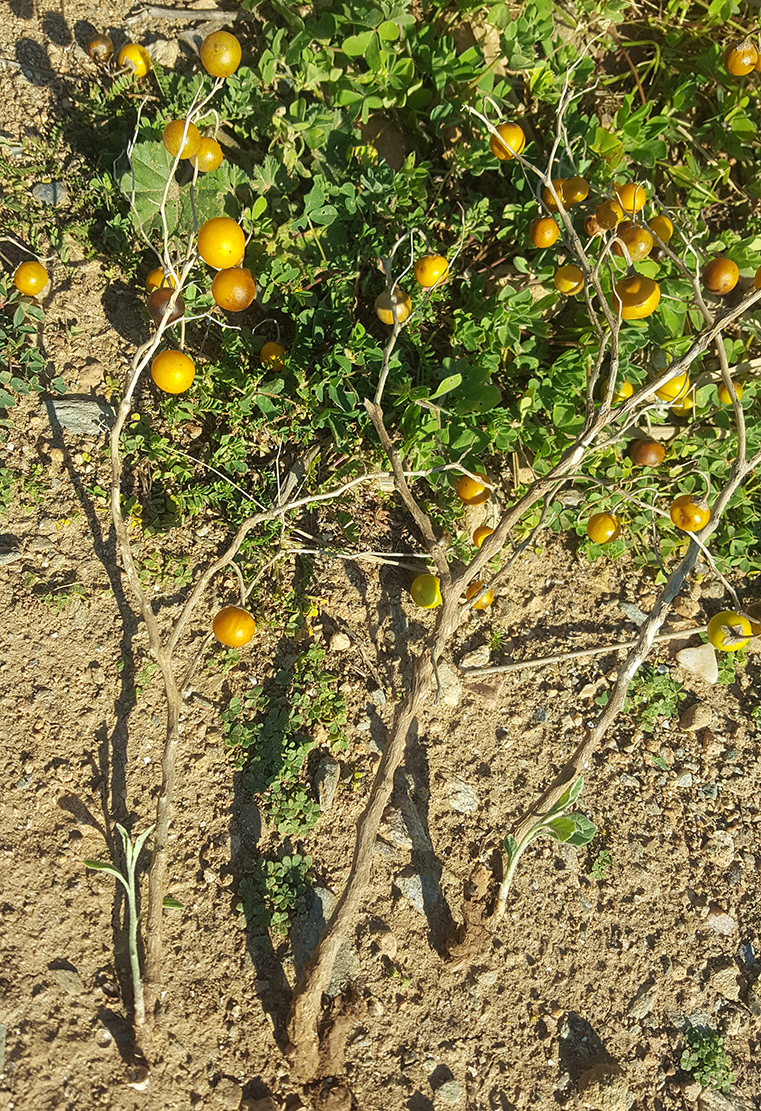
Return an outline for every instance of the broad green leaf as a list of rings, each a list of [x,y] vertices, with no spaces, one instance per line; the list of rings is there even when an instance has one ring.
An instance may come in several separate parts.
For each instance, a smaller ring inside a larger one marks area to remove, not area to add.
[[[395,41],[399,38],[400,32],[398,24],[390,20],[382,22],[377,29],[380,39],[386,42],[391,42]]]
[[[518,844],[517,841],[513,835],[507,835],[504,840],[504,845],[508,860],[508,863],[514,858],[518,848]]]
[[[365,54],[369,47],[371,42],[375,39],[375,31],[370,30],[358,35],[350,36],[344,40],[341,46],[341,50],[350,57],[359,57]]]
[[[462,382],[462,375],[458,374],[454,374],[447,377],[442,381],[434,393],[430,395],[429,400],[434,400],[457,388]]]
[[[172,896],[165,896],[162,904],[164,909],[184,909],[184,904],[174,897]]]

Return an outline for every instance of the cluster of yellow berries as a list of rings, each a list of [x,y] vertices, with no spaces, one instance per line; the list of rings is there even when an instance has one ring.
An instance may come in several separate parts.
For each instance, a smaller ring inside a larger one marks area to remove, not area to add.
[[[387,289],[377,296],[375,303],[375,312],[383,324],[394,325],[394,308],[398,323],[404,323],[410,316],[412,309],[411,297],[397,285],[391,295]],[[449,263],[445,257],[435,254],[420,257],[415,263],[413,272],[418,285],[425,290],[437,288],[446,281],[449,275]]]
[[[410,587],[411,596],[418,606],[425,609],[435,608],[442,603],[441,586],[439,577],[430,573],[423,573],[413,580]],[[483,473],[475,477],[464,475],[457,481],[456,492],[463,504],[470,506],[483,505],[490,497],[489,479]],[[491,588],[484,590],[485,584],[479,580],[475,580],[466,588],[465,598],[469,603],[473,598],[472,609],[483,610],[489,607],[494,601],[494,594]],[[472,539],[475,546],[479,549],[486,539],[495,531],[491,528],[482,524],[474,530]]]

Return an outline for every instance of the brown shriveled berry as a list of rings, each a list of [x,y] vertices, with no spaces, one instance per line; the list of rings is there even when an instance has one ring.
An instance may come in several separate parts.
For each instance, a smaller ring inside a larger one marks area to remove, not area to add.
[[[148,297],[147,306],[149,316],[155,325],[159,326],[165,318],[170,325],[181,318],[184,313],[184,302],[182,296],[178,293],[173,307],[169,309],[169,303],[175,292],[172,288],[164,286],[154,290]]]
[[[98,64],[105,64],[110,60],[113,55],[114,49],[113,43],[110,37],[104,34],[97,34],[87,43],[87,51],[89,58]]]
[[[651,440],[635,440],[629,445],[628,454],[634,466],[643,467],[658,467],[664,458],[665,452],[664,444]]]

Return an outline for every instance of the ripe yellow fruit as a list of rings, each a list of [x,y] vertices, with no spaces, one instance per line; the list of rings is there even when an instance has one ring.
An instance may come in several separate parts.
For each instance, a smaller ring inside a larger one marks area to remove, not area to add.
[[[574,264],[566,264],[558,269],[554,276],[554,283],[556,288],[562,293],[568,295],[576,294],[582,290],[584,285],[584,276],[582,270]]]
[[[169,349],[157,355],[153,360],[151,366],[151,375],[156,385],[165,392],[172,394],[177,394],[185,391],[192,385],[195,375],[195,365],[189,357],[180,351]]]
[[[682,417],[688,417],[694,408],[694,401],[692,396],[688,393],[682,398],[670,406],[670,410],[675,416]]]
[[[600,511],[590,516],[587,523],[586,529],[588,537],[597,544],[603,545],[617,539],[620,533],[620,520],[613,514],[606,511]]]
[[[251,305],[254,300],[256,292],[256,283],[248,268],[233,267],[227,269],[219,270],[212,281],[211,292],[216,303],[226,311],[235,312],[243,311]]]
[[[497,135],[491,134],[490,139],[490,148],[493,154],[500,160],[511,160],[524,151],[526,143],[526,138],[522,129],[518,124],[505,122],[498,125],[496,129]]]
[[[622,207],[617,200],[608,200],[599,205],[596,210],[594,215],[598,228],[607,231],[612,230],[624,217],[624,212]]]
[[[394,291],[393,300],[387,289],[375,298],[375,311],[379,319],[386,325],[393,325],[394,321],[393,307],[395,306],[398,320],[401,324],[408,319],[412,310],[411,297],[397,285]]]
[[[424,573],[417,576],[410,585],[410,592],[413,600],[420,608],[429,609],[435,608],[442,603],[440,581],[438,577],[429,573]]]
[[[739,269],[734,261],[725,257],[715,258],[708,262],[703,272],[703,284],[708,291],[719,296],[723,296],[732,291],[739,281]]]
[[[163,268],[159,267],[149,272],[146,279],[145,286],[147,292],[151,293],[155,290],[164,287],[175,289],[175,281],[171,274],[165,275]]]
[[[756,47],[748,38],[727,48],[723,57],[724,63],[728,71],[734,76],[745,76],[757,68],[759,57]]]
[[[665,214],[658,214],[649,221],[649,227],[652,233],[658,237],[664,243],[668,243],[674,232],[674,226],[671,220]]]
[[[549,247],[556,243],[560,235],[560,230],[554,218],[550,217],[540,217],[533,220],[530,225],[529,233],[532,244],[536,247],[542,249]]]
[[[474,545],[479,549],[487,538],[494,533],[494,529],[484,525],[481,525],[475,529],[472,538]]]
[[[686,396],[689,390],[689,376],[688,371],[680,374],[676,374],[655,391],[655,395],[660,399],[666,401],[671,402],[679,400]]]
[[[241,227],[232,219],[225,217],[214,217],[204,223],[198,232],[198,248],[202,259],[215,269],[225,269],[238,266],[243,258],[245,250],[245,236]]]
[[[617,405],[632,396],[634,389],[633,384],[625,380],[617,383],[611,399],[611,403]],[[601,389],[603,397],[606,395],[609,383],[609,377],[602,382]]]
[[[544,186],[542,190],[542,199],[546,207],[551,211],[558,211],[558,206],[548,187]],[[565,207],[567,207],[566,197],[564,192],[566,183],[565,179],[561,178],[554,178],[552,182],[555,191]]]
[[[38,295],[48,283],[49,277],[47,270],[37,261],[30,260],[20,264],[14,274],[14,284],[17,290],[25,295],[33,297]]]
[[[709,642],[716,648],[723,651],[735,651],[745,646],[753,631],[752,623],[748,618],[733,611],[722,611],[714,616],[709,622],[707,629]]]
[[[197,152],[201,142],[201,136],[199,130],[194,124],[184,120],[174,120],[165,126],[162,137],[164,146],[172,157],[179,157],[183,159],[191,159]]]
[[[494,594],[491,588],[478,600],[474,602],[472,608],[476,610],[484,610],[494,602]],[[468,586],[465,593],[466,599],[469,601],[482,591],[485,584],[477,579]]]
[[[207,173],[216,170],[221,164],[223,160],[223,152],[219,143],[214,139],[210,137],[201,137],[200,143],[197,152],[191,160],[192,167],[197,168],[200,173]]]
[[[286,348],[274,341],[267,341],[262,347],[260,353],[260,360],[263,365],[274,371],[280,371],[284,369],[287,352]]]
[[[147,51],[140,44],[129,43],[122,47],[118,55],[117,61],[120,68],[129,68],[136,76],[141,77],[145,76],[151,69],[151,61]]]
[[[618,183],[615,187],[616,196],[621,206],[626,213],[631,215],[640,211],[644,206],[647,200],[647,194],[643,186],[632,183]]]
[[[416,261],[414,267],[414,276],[421,288],[433,288],[444,282],[449,275],[449,264],[443,256],[437,255],[427,255]]]
[[[654,241],[651,232],[643,226],[628,223],[618,227],[612,246],[612,252],[621,257],[626,257],[624,247],[632,262],[640,261],[648,256],[653,249]]]
[[[241,47],[237,37],[225,31],[217,31],[211,33],[203,40],[200,51],[201,63],[210,75],[219,78],[225,78],[236,72],[241,60]]]
[[[645,318],[652,314],[658,306],[661,295],[660,288],[654,280],[636,273],[620,280],[616,285],[611,297],[611,302],[613,310],[620,313],[623,320],[637,320]]]
[[[490,496],[490,488],[486,486],[481,482],[467,475],[462,475],[458,481],[456,487],[456,491],[457,495],[464,504],[472,506],[480,505],[486,502]],[[487,476],[481,474],[479,477],[484,479],[484,482],[488,482]]]
[[[588,183],[584,177],[577,176],[569,179],[563,183],[562,192],[562,199],[565,207],[567,208],[586,199],[589,193],[590,188]]]
[[[731,404],[731,397],[729,391],[723,383],[718,387],[717,394],[718,401],[722,404],[727,405]],[[738,399],[741,400],[743,395],[744,390],[742,384],[738,382],[733,382],[733,386]]]
[[[253,637],[256,631],[256,624],[254,618],[247,610],[237,606],[228,606],[219,611],[215,616],[213,622],[213,634],[219,642],[228,647],[239,648],[248,643]]]

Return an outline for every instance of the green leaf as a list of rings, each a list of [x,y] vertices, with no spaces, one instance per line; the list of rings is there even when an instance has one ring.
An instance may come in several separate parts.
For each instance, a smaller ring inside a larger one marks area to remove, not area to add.
[[[359,57],[365,54],[371,43],[375,38],[375,32],[370,30],[358,35],[350,36],[344,40],[341,46],[341,50],[350,57]]]
[[[384,42],[392,42],[397,40],[400,35],[400,30],[398,25],[394,21],[388,20],[383,22],[378,26],[377,30],[380,37]]]
[[[504,840],[504,845],[508,860],[508,864],[515,856],[518,849],[518,845],[517,841],[513,835],[507,835]]]
[[[162,904],[164,909],[184,909],[184,904],[174,897],[172,896],[165,896]]]
[[[462,382],[462,375],[458,373],[447,377],[442,381],[434,393],[430,395],[429,400],[434,400],[457,388]]]

